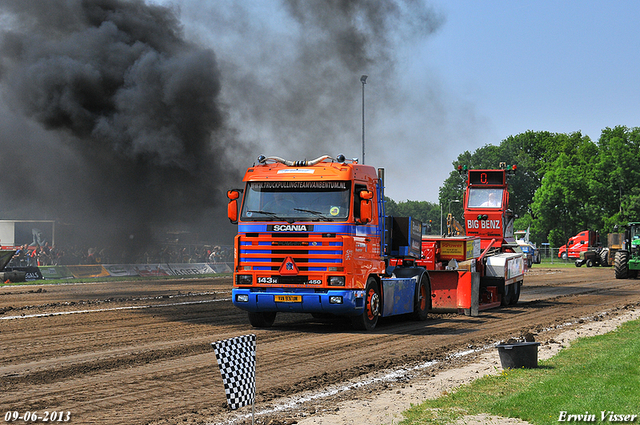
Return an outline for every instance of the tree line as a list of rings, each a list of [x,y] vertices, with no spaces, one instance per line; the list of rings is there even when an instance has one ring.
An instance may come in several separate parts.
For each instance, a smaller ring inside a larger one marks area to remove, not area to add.
[[[465,180],[456,170],[458,165],[465,165],[470,169],[496,169],[501,162],[517,166],[517,173],[509,178],[510,207],[517,217],[514,230],[525,230],[529,227],[531,240],[536,243],[549,242],[552,247],[558,247],[566,243],[567,239],[583,230],[595,230],[603,235],[614,231],[614,225],[623,225],[631,221],[640,221],[640,127],[618,126],[602,130],[599,140],[595,142],[578,132],[568,134],[530,131],[506,138],[498,145],[486,145],[471,153],[465,150],[452,164],[452,171],[439,190],[439,204],[422,201],[395,202],[387,197],[387,215],[411,216],[431,224],[431,234],[440,234],[441,210],[445,227],[449,210],[459,222],[463,222],[463,205],[454,201],[464,199]]]

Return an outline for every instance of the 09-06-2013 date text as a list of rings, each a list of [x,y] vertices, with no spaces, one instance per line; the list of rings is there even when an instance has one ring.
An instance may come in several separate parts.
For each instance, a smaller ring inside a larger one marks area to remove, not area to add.
[[[42,415],[37,412],[33,412],[27,411],[22,414],[17,411],[7,411],[4,416],[5,422],[14,422],[18,421],[29,422],[68,422],[71,418],[71,413],[68,411],[44,411]]]

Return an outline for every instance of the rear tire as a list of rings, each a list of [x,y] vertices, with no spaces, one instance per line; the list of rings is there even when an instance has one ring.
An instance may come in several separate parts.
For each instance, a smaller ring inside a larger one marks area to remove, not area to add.
[[[272,326],[275,320],[277,312],[260,313],[256,312],[249,312],[248,315],[250,323],[253,327],[260,328],[267,328]]]
[[[365,289],[365,302],[362,315],[352,317],[352,324],[355,329],[360,330],[365,330],[369,331],[375,329],[380,315],[381,301],[379,285],[373,277],[369,277]]]
[[[603,249],[600,251],[600,255],[601,265],[604,266],[608,266],[608,256],[609,252],[608,249]]]
[[[419,284],[414,305],[414,310],[412,314],[412,318],[417,321],[423,321],[427,319],[429,312],[431,308],[431,294],[429,278],[424,273]]]
[[[615,279],[626,279],[629,274],[628,264],[629,258],[629,253],[626,251],[617,251],[615,255]]]

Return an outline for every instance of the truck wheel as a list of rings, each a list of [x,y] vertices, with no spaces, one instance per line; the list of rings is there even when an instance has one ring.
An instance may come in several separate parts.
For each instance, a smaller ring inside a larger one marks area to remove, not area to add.
[[[629,253],[626,251],[617,251],[615,255],[615,279],[626,279],[629,274],[628,263],[629,257]]]
[[[250,323],[253,327],[260,328],[267,328],[272,326],[275,320],[276,316],[276,312],[261,313],[257,312],[249,312],[248,315]]]
[[[586,267],[591,267],[593,266],[593,262],[592,259],[588,259],[586,262]]]
[[[352,318],[352,324],[355,329],[362,330],[372,330],[376,327],[380,313],[381,302],[379,285],[373,277],[369,277],[365,289],[365,302],[363,312],[361,315]]]
[[[423,321],[427,319],[428,313],[431,308],[431,293],[429,279],[424,273],[420,281],[414,304],[414,310],[412,314],[412,318],[417,321]]]
[[[568,259],[568,255],[565,251],[564,253],[563,251],[561,259],[566,261]]]

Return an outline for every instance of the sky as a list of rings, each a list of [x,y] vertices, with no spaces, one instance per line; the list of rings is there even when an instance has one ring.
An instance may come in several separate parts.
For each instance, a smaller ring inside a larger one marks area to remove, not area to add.
[[[439,192],[459,155],[528,131],[579,132],[596,142],[605,127],[640,126],[638,65],[640,5],[637,1],[581,1],[361,0],[343,1],[297,0],[84,0],[0,0],[0,164],[4,176],[0,181],[0,194],[5,210],[37,212],[38,219],[63,218],[86,229],[102,228],[109,235],[113,226],[127,225],[118,236],[130,240],[149,239],[162,227],[192,224],[197,233],[206,227],[214,233],[225,226],[225,239],[234,232],[226,217],[226,190],[241,187],[242,174],[262,155],[298,160],[343,154],[363,162],[385,170],[386,195],[397,202],[409,200],[438,203]]]
[[[384,75],[376,69],[358,69],[369,77],[365,86],[365,163],[386,169],[386,194],[396,201],[411,200],[438,202],[438,190],[453,168],[452,164],[464,150],[472,152],[486,144],[497,145],[506,138],[529,130],[562,133],[580,132],[596,142],[603,128],[619,125],[638,127],[640,114],[639,44],[640,3],[633,1],[513,1],[433,0],[422,2],[437,18],[437,29],[423,37],[401,39],[392,46],[395,52],[393,76]],[[351,143],[336,143],[347,157],[361,157],[361,133],[353,129]],[[388,77],[392,80],[400,96],[388,96]],[[361,111],[354,107],[352,118],[356,125],[361,124]],[[360,95],[359,74],[355,72],[352,89]],[[257,151],[271,147],[256,135]],[[276,146],[264,154],[287,157]],[[183,7],[183,15],[188,23],[193,18],[190,9]],[[266,21],[278,21],[283,18],[265,13]],[[309,158],[316,152],[307,152]],[[306,151],[294,151],[304,155]]]
[[[449,119],[444,125],[459,139],[441,141],[454,146],[442,163],[432,164],[420,177],[432,176],[437,184],[446,178],[457,155],[465,150],[472,151],[487,144],[496,145],[509,136],[532,130],[559,133],[579,132],[597,142],[603,128],[621,125],[633,127],[640,125],[640,79],[636,77],[640,64],[640,34],[636,26],[640,16],[640,3],[633,1],[494,1],[487,2],[448,0],[430,2],[446,18],[440,30],[422,44],[416,52],[416,61],[410,65],[409,75],[419,84],[421,73],[440,83],[445,99],[452,99],[448,105]],[[392,198],[437,201],[437,191],[431,188],[419,192],[418,198],[411,190],[389,183]],[[454,133],[456,126],[467,127],[467,134]]]
[[[446,22],[420,53],[424,66],[433,68],[445,87],[474,110],[487,124],[487,133],[478,135],[478,142],[494,144],[508,136],[529,130],[567,133],[579,131],[596,142],[603,128],[624,125],[631,127],[638,126],[640,82],[636,75],[639,64],[637,52],[640,44],[636,23],[640,17],[640,4],[633,1],[535,1],[529,2],[507,1],[477,2],[471,1],[446,1],[436,3],[446,16]]]

